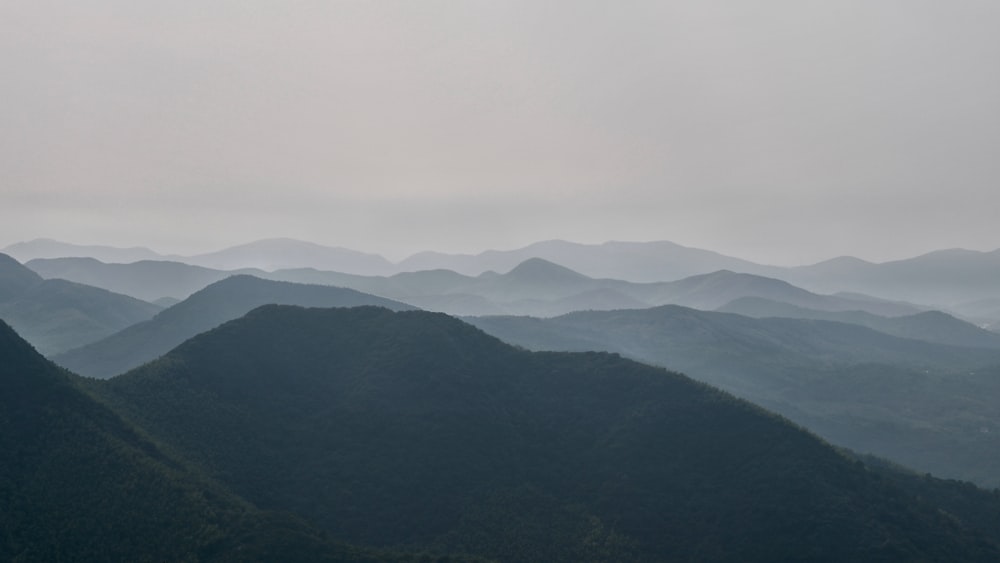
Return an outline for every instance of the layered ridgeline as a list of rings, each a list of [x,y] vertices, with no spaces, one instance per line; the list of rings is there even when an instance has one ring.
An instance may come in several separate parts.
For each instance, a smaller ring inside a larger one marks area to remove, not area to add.
[[[75,378],[43,358],[6,324],[0,322],[0,473],[0,560],[25,562],[80,561],[412,561],[416,558],[337,545],[297,518],[263,512],[192,470],[80,388]]]
[[[1000,398],[1000,352],[990,334],[946,315],[929,313],[880,321],[903,333],[920,333],[926,340],[897,337],[854,324],[819,320],[784,318],[758,318],[672,306],[607,312],[579,312],[551,319],[523,317],[481,317],[466,320],[505,341],[535,350],[604,350],[680,371],[783,414],[837,444],[889,458],[922,471],[970,480],[992,488],[1000,485],[1000,419],[995,408]],[[988,348],[942,344],[941,340],[992,345]]]
[[[337,285],[404,301],[426,309],[461,315],[514,314],[548,317],[579,310],[637,309],[666,304],[675,304],[702,309],[715,309],[741,297],[760,297],[820,310],[835,311],[859,310],[881,315],[904,315],[922,311],[918,306],[861,296],[818,295],[776,279],[724,270],[668,282],[636,283],[614,279],[595,279],[544,259],[530,258],[503,274],[489,272],[473,277],[446,270],[419,271],[386,277],[353,275],[313,270],[281,270],[266,275],[270,278],[296,282]]]
[[[159,357],[189,338],[245,314],[255,308],[265,304],[283,304],[313,307],[346,307],[362,305],[376,305],[400,310],[414,308],[409,305],[343,288],[271,281],[245,275],[230,277],[202,289],[181,302],[164,310],[148,321],[136,324],[95,343],[54,356],[56,362],[78,374],[90,377],[106,378],[119,374]]]
[[[110,335],[130,325],[150,318],[161,310],[159,306],[102,289],[60,279],[44,279],[9,256],[0,253],[0,316],[43,354],[51,355],[90,343]]]
[[[603,353],[533,353],[507,345],[452,317],[419,311],[395,312],[380,308],[324,309],[266,306],[190,340],[157,361],[111,380],[90,380],[93,390],[126,416],[261,507],[295,512],[345,542],[466,552],[507,561],[815,560],[820,561],[991,561],[1000,556],[994,536],[913,497],[783,419],[677,374]],[[988,504],[998,502],[973,490],[970,494]]]
[[[226,271],[202,267],[174,261],[146,260],[128,263],[105,263],[92,258],[80,257],[35,259],[24,264],[43,278],[60,278],[107,289],[114,292],[153,302],[165,298],[183,299],[213,283],[234,275],[245,274],[258,276],[265,273],[261,270],[242,269],[235,271]]]
[[[778,317],[835,321],[864,326],[890,335],[936,343],[967,347],[1000,348],[1000,334],[986,330],[939,311],[927,311],[911,315],[885,317],[858,310],[852,311],[825,311],[793,305],[789,303],[757,297],[741,297],[717,309],[717,311],[759,318]]]
[[[165,296],[183,298],[209,284],[235,274],[247,274],[274,280],[345,287],[413,304],[421,308],[455,315],[528,314],[535,316],[555,316],[578,310],[607,310],[676,304],[703,309],[715,309],[741,297],[758,297],[824,311],[860,311],[889,316],[912,314],[924,309],[918,306],[857,295],[818,295],[777,279],[724,270],[694,276],[671,282],[637,283],[616,279],[590,277],[555,263],[532,257],[500,273],[489,271],[474,277],[443,269],[400,273],[389,276],[368,276],[310,268],[277,270],[269,273],[259,270],[222,271],[176,262],[145,261],[127,264],[107,264],[86,257],[31,260],[27,265],[46,278],[57,277],[97,286],[147,300],[156,300]]]

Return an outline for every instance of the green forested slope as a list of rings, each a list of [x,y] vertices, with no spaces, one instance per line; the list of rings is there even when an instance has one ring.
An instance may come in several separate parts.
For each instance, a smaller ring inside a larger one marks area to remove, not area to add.
[[[0,560],[21,562],[94,561],[415,561],[418,557],[378,552],[335,544],[294,516],[264,513],[188,467],[78,387],[75,377],[45,360],[5,324],[0,322],[0,531]]]
[[[326,310],[268,306],[188,341],[160,360],[112,380],[92,382],[95,391],[145,429],[202,465],[214,476],[261,507],[293,511],[345,541],[382,546],[405,546],[471,553],[507,561],[666,560],[729,561],[813,560],[818,561],[991,561],[1000,556],[995,539],[917,499],[784,420],[685,377],[608,354],[530,353],[505,344],[443,314],[390,311],[371,307]]]

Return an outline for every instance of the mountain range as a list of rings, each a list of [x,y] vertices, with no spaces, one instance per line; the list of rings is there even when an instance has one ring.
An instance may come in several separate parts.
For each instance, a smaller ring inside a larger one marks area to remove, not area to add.
[[[757,318],[671,306],[650,309],[574,313],[550,319],[523,317],[488,317],[465,319],[505,341],[534,350],[580,351],[603,350],[680,371],[780,413],[837,444],[884,457],[938,475],[975,481],[985,486],[1000,487],[1000,421],[993,406],[1000,400],[1000,349],[950,345],[885,334],[857,324],[819,320],[783,318]],[[956,320],[948,316],[916,317],[892,319],[901,333],[908,324],[921,327],[908,332],[940,333],[926,325],[936,321],[943,327],[953,327]],[[971,340],[977,342],[992,335],[967,324]]]
[[[44,354],[54,354],[99,340],[138,322],[148,319],[162,309],[157,305],[95,287],[59,279],[44,279],[9,256],[0,253],[0,317],[17,330]]]
[[[507,272],[530,258],[541,258],[593,278],[645,282],[675,281],[683,278],[724,270],[776,278],[817,293],[861,293],[889,300],[907,301],[929,308],[945,308],[988,326],[999,322],[1000,312],[984,304],[1000,300],[1000,290],[996,284],[1000,271],[1000,249],[988,253],[959,249],[941,250],[902,260],[874,263],[851,257],[841,257],[810,265],[782,267],[761,264],[700,249],[686,247],[666,241],[648,242],[609,242],[601,244],[583,244],[554,240],[506,251],[490,250],[477,254],[418,253],[395,264],[377,255],[289,239],[266,239],[210,253],[190,256],[158,255],[149,250],[75,245],[42,239],[11,245],[3,249],[23,262],[41,258],[92,257],[104,262],[175,261],[221,270],[258,269],[268,271],[308,268],[367,276],[388,276],[401,272],[446,269],[471,277],[490,272]],[[187,295],[162,294],[151,299],[166,296],[181,298]]]
[[[284,304],[317,307],[342,307],[362,305],[378,305],[397,310],[413,309],[409,305],[343,288],[272,281],[239,274],[216,282],[195,293],[183,301],[160,312],[151,319],[130,326],[102,340],[53,356],[56,362],[78,374],[90,377],[107,378],[121,373],[157,358],[189,338],[226,322],[240,317],[256,307],[266,304]]]
[[[915,313],[923,309],[915,305],[858,295],[818,295],[775,279],[723,270],[671,282],[639,283],[610,279],[595,279],[540,258],[529,258],[505,273],[488,272],[474,277],[447,270],[430,270],[400,273],[390,276],[366,276],[313,269],[290,269],[268,272],[253,270],[230,272],[171,262],[143,261],[131,264],[108,264],[85,258],[31,260],[27,265],[45,277],[58,277],[91,284],[149,300],[165,296],[182,298],[206,284],[237,272],[276,280],[348,287],[364,292],[406,302],[422,308],[458,315],[519,314],[554,316],[578,310],[605,310],[647,307],[671,303],[706,309],[714,309],[740,297],[762,297],[810,308],[833,311],[858,310],[889,316]]]
[[[0,320],[0,448],[5,452],[0,463],[0,531],[0,560],[24,562],[69,561],[356,561],[417,561],[416,557],[407,557],[334,543],[296,516],[263,512],[172,454],[87,391],[80,380],[41,357],[7,325]]]
[[[89,380],[88,387],[110,406],[258,507],[296,513],[337,539],[357,544],[461,552],[506,561],[814,560],[819,561],[929,560],[988,561],[1000,556],[995,533],[964,523],[965,513],[947,514],[788,422],[678,374],[603,353],[534,353],[516,349],[446,315],[416,311],[396,312],[378,308],[326,309],[266,306],[190,340],[157,361],[110,380]],[[952,490],[994,508],[998,501],[981,492]]]

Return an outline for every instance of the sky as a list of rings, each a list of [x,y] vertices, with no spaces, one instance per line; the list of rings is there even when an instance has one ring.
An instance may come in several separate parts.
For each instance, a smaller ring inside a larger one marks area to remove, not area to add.
[[[848,254],[880,262],[953,246],[988,251],[1000,247],[1000,3],[993,0],[722,0],[598,2],[587,0],[351,0],[5,0],[0,6],[0,247],[39,236],[84,244],[141,245],[163,252],[196,253],[268,237],[291,237],[400,258],[421,250],[461,252],[514,248],[547,238],[583,242],[667,240],[766,263],[791,266]]]

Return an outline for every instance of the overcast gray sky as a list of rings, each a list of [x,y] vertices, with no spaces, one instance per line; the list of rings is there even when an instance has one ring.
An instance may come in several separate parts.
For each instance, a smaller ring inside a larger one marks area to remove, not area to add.
[[[846,253],[880,261],[954,246],[983,250],[1000,248],[1000,3],[995,0],[828,0],[555,1],[63,0],[4,0],[0,13],[0,246],[41,236],[88,244],[146,245],[165,252],[196,252],[273,236],[287,236],[401,257],[417,250],[469,251],[520,246],[538,240],[667,240],[775,264],[811,262]]]

